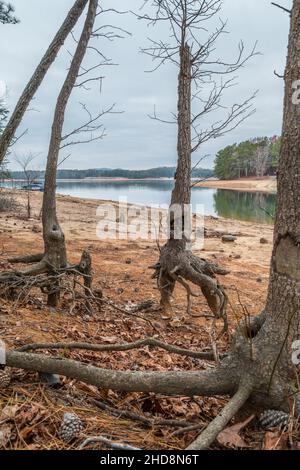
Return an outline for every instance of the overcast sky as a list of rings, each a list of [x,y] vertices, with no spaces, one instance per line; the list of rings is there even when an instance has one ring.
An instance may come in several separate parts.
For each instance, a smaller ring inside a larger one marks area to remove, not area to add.
[[[150,58],[140,53],[139,48],[147,45],[147,37],[158,38],[169,35],[167,30],[148,28],[131,14],[111,17],[106,20],[131,32],[133,36],[112,42],[98,40],[97,47],[119,65],[115,67],[103,67],[99,74],[105,76],[101,95],[95,86],[90,92],[77,90],[73,93],[66,118],[65,127],[66,133],[81,124],[85,118],[79,103],[84,101],[94,113],[116,102],[116,108],[124,113],[107,116],[103,120],[106,130],[107,138],[90,144],[73,147],[62,152],[61,158],[72,152],[71,157],[63,164],[63,168],[148,168],[158,166],[173,166],[176,162],[176,126],[154,122],[146,116],[152,112],[155,104],[158,115],[167,120],[171,113],[176,111],[177,69],[171,65],[164,66],[154,73],[144,73],[152,66]],[[218,42],[217,56],[228,59],[236,57],[238,42],[242,39],[249,51],[257,39],[261,55],[254,57],[239,73],[239,84],[224,97],[224,104],[231,105],[242,101],[259,88],[259,93],[255,100],[256,113],[230,134],[205,144],[194,157],[195,162],[204,154],[211,154],[202,166],[212,167],[216,152],[226,145],[256,136],[280,134],[282,117],[283,81],[275,76],[273,72],[283,73],[285,63],[289,21],[287,14],[270,5],[270,0],[224,0],[222,19],[228,19],[227,30],[231,32]],[[72,4],[75,0],[13,0],[17,15],[22,22],[17,25],[0,25],[0,77],[7,85],[7,106],[12,109],[24,87]],[[74,50],[74,41],[68,40],[48,74],[23,122],[21,131],[28,128],[28,133],[13,149],[19,156],[31,152],[38,155],[35,164],[40,169],[44,168],[56,98],[65,76],[70,59],[68,51]],[[136,9],[142,4],[142,0],[104,0],[103,4],[124,10]],[[84,65],[93,65],[100,61],[96,53],[90,50]],[[100,26],[105,22],[101,14],[96,22]],[[79,36],[82,20],[74,31]],[[217,121],[222,117],[219,112],[213,118]],[[286,6],[290,5],[290,0],[283,0]]]

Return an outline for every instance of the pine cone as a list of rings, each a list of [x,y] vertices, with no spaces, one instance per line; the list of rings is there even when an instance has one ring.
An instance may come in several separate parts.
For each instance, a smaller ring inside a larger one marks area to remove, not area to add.
[[[288,427],[289,419],[289,414],[286,413],[281,411],[275,410],[267,410],[260,415],[259,419],[260,423],[263,428],[268,429],[276,427],[279,427],[280,429],[284,429]]]
[[[64,416],[59,432],[59,438],[65,442],[69,442],[76,438],[80,433],[84,427],[82,422],[79,417],[75,414],[71,413],[65,413]]]
[[[4,389],[8,387],[10,383],[11,379],[11,377],[10,373],[6,370],[0,370],[0,389]]]

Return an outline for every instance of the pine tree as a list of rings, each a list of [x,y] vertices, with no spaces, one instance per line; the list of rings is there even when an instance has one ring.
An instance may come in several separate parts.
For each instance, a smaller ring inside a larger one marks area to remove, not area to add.
[[[15,10],[13,6],[10,4],[6,4],[5,2],[1,1],[0,2],[0,23],[5,24],[15,24],[19,22],[19,20],[13,15]]]

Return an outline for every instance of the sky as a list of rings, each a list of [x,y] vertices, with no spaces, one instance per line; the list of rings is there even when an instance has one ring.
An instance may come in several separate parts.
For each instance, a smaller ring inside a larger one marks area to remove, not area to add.
[[[137,20],[133,14],[98,16],[96,25],[111,24],[125,29],[132,34],[110,42],[102,38],[95,40],[93,44],[117,65],[103,66],[93,76],[103,75],[101,93],[97,83],[92,84],[90,90],[75,89],[67,110],[64,129],[66,134],[86,121],[86,116],[80,104],[84,102],[92,113],[96,114],[114,104],[117,113],[104,116],[102,120],[106,135],[103,139],[84,145],[72,146],[61,151],[61,160],[70,155],[60,168],[116,168],[143,169],[161,166],[174,166],[176,162],[176,125],[157,122],[149,118],[155,106],[156,112],[162,119],[169,120],[172,113],[176,112],[177,77],[178,73],[176,66],[168,63],[152,73],[147,72],[154,66],[149,57],[141,53],[140,48],[148,46],[148,38],[168,40],[169,32],[164,23],[155,28]],[[289,15],[271,5],[270,0],[224,0],[220,17],[228,22],[226,30],[230,32],[219,39],[215,55],[228,61],[236,58],[239,40],[243,40],[248,53],[257,40],[260,54],[254,57],[238,72],[237,85],[224,95],[224,107],[240,103],[259,90],[254,102],[256,112],[236,129],[224,136],[206,143],[192,156],[195,163],[204,155],[209,155],[202,163],[203,167],[212,168],[216,153],[223,147],[252,137],[279,135],[281,131],[283,96],[283,80],[275,76],[274,71],[283,75],[286,58],[289,21]],[[6,105],[12,111],[22,91],[63,20],[75,0],[13,0],[20,23],[16,25],[0,25],[0,81],[6,85]],[[30,153],[36,156],[32,164],[37,169],[44,169],[47,154],[56,99],[65,77],[70,61],[70,54],[75,48],[75,42],[69,37],[48,73],[29,109],[18,132],[28,129],[27,133],[14,147],[13,151],[19,158]],[[124,11],[138,10],[143,0],[103,0],[101,4]],[[84,62],[85,68],[99,63],[99,55],[90,48]],[[203,120],[203,128],[225,116],[222,108]],[[75,38],[79,36],[84,18],[83,16],[74,31]],[[20,168],[11,154],[11,169]],[[284,6],[289,7],[292,0],[282,0]],[[197,112],[197,102],[193,111]]]

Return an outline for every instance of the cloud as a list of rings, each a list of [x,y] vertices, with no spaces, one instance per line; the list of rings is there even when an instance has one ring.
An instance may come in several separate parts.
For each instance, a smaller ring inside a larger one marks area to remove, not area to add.
[[[142,168],[165,165],[174,165],[176,161],[176,126],[158,123],[150,120],[147,115],[152,113],[154,105],[158,114],[164,119],[169,119],[172,112],[176,112],[177,68],[167,64],[154,73],[144,73],[153,66],[150,58],[140,53],[140,47],[147,45],[147,37],[168,37],[168,32],[162,28],[149,28],[131,14],[111,16],[109,21],[131,32],[131,37],[110,42],[99,39],[96,46],[119,66],[102,67],[99,73],[105,75],[101,95],[95,87],[89,92],[75,90],[67,111],[65,126],[67,131],[84,121],[79,101],[85,101],[94,113],[114,103],[125,113],[106,116],[103,121],[107,134],[107,138],[85,146],[78,146],[71,149],[72,155],[63,165],[70,168],[107,167]],[[258,135],[271,135],[280,133],[282,117],[283,81],[273,75],[274,68],[279,74],[284,70],[289,21],[288,15],[271,6],[269,0],[224,0],[223,17],[228,19],[229,34],[220,39],[216,54],[229,60],[236,55],[239,40],[244,39],[246,49],[250,50],[256,40],[262,55],[254,57],[239,73],[238,85],[226,94],[225,101],[228,105],[242,101],[259,88],[259,93],[255,101],[256,113],[230,134],[205,144],[195,160],[202,154],[211,154],[204,165],[212,166],[216,152],[225,145]],[[7,104],[11,110],[74,0],[53,0],[49,1],[31,0],[14,0],[17,14],[21,21],[20,25],[0,26],[1,81],[7,84]],[[15,152],[22,154],[29,151],[40,154],[39,165],[44,164],[47,153],[56,99],[70,61],[69,51],[74,51],[75,43],[69,39],[52,67],[31,106],[34,110],[27,113],[21,130],[28,128],[28,134],[16,145]],[[104,4],[124,10],[138,8],[143,0],[104,0]],[[100,59],[91,49],[85,61],[86,66],[95,64]],[[78,38],[83,18],[74,31]],[[217,112],[214,117],[217,121],[221,115]],[[97,19],[101,26],[101,16]]]

